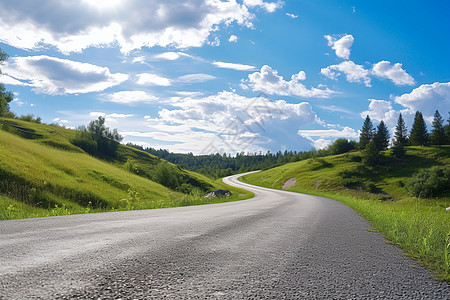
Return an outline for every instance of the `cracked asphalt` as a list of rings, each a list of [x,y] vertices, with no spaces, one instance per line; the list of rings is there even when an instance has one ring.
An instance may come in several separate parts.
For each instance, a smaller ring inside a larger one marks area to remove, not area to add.
[[[230,185],[242,187],[255,193],[255,197],[249,200],[219,204],[152,210],[65,216],[0,222],[0,299],[242,299],[450,299],[449,284],[432,279],[428,270],[402,255],[401,249],[386,243],[381,234],[367,231],[371,226],[353,210],[336,201],[320,197],[293,193],[252,186],[239,182],[236,175],[223,180]]]

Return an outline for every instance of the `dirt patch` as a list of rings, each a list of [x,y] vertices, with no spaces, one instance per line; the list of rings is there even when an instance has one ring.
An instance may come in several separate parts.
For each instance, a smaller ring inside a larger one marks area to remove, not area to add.
[[[282,189],[288,189],[294,186],[295,186],[296,182],[296,178],[291,178],[287,180],[283,183]]]

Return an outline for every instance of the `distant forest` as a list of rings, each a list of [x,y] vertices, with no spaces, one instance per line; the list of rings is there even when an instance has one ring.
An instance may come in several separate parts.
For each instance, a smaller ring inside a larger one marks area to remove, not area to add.
[[[382,120],[376,129],[367,115],[362,128],[359,142],[349,140],[341,138],[336,140],[326,149],[314,149],[307,151],[279,151],[275,153],[268,152],[264,154],[260,153],[238,153],[234,156],[216,153],[216,154],[201,155],[174,153],[164,149],[145,148],[141,146],[130,143],[126,145],[142,150],[185,168],[213,178],[219,178],[238,173],[256,170],[263,170],[287,163],[318,157],[341,154],[354,150],[364,151],[369,144],[373,144],[376,152],[390,149],[392,155],[399,157],[404,154],[403,146],[415,145],[419,146],[436,145],[450,145],[450,116],[444,126],[444,120],[436,109],[432,126],[432,131],[428,133],[422,114],[417,112],[410,132],[408,133],[401,114],[398,119],[398,123],[392,140],[385,124]]]

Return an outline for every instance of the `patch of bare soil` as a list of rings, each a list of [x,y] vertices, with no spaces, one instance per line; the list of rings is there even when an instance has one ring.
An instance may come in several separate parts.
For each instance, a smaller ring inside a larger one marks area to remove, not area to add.
[[[292,187],[296,184],[296,178],[291,178],[287,180],[283,183],[282,189],[288,189]]]

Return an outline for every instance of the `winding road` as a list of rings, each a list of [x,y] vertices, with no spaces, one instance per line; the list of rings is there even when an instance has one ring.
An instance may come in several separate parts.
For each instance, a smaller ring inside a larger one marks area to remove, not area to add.
[[[0,299],[256,299],[361,299],[365,298],[406,299],[449,299],[450,289],[449,284],[429,278],[430,273],[410,259],[405,258],[397,247],[386,243],[379,233],[369,232],[370,225],[353,210],[336,201],[320,197],[275,190],[248,185],[238,181],[236,175],[223,179],[226,183],[255,192],[255,197],[248,200],[218,204],[164,209],[79,215],[0,222]]]

